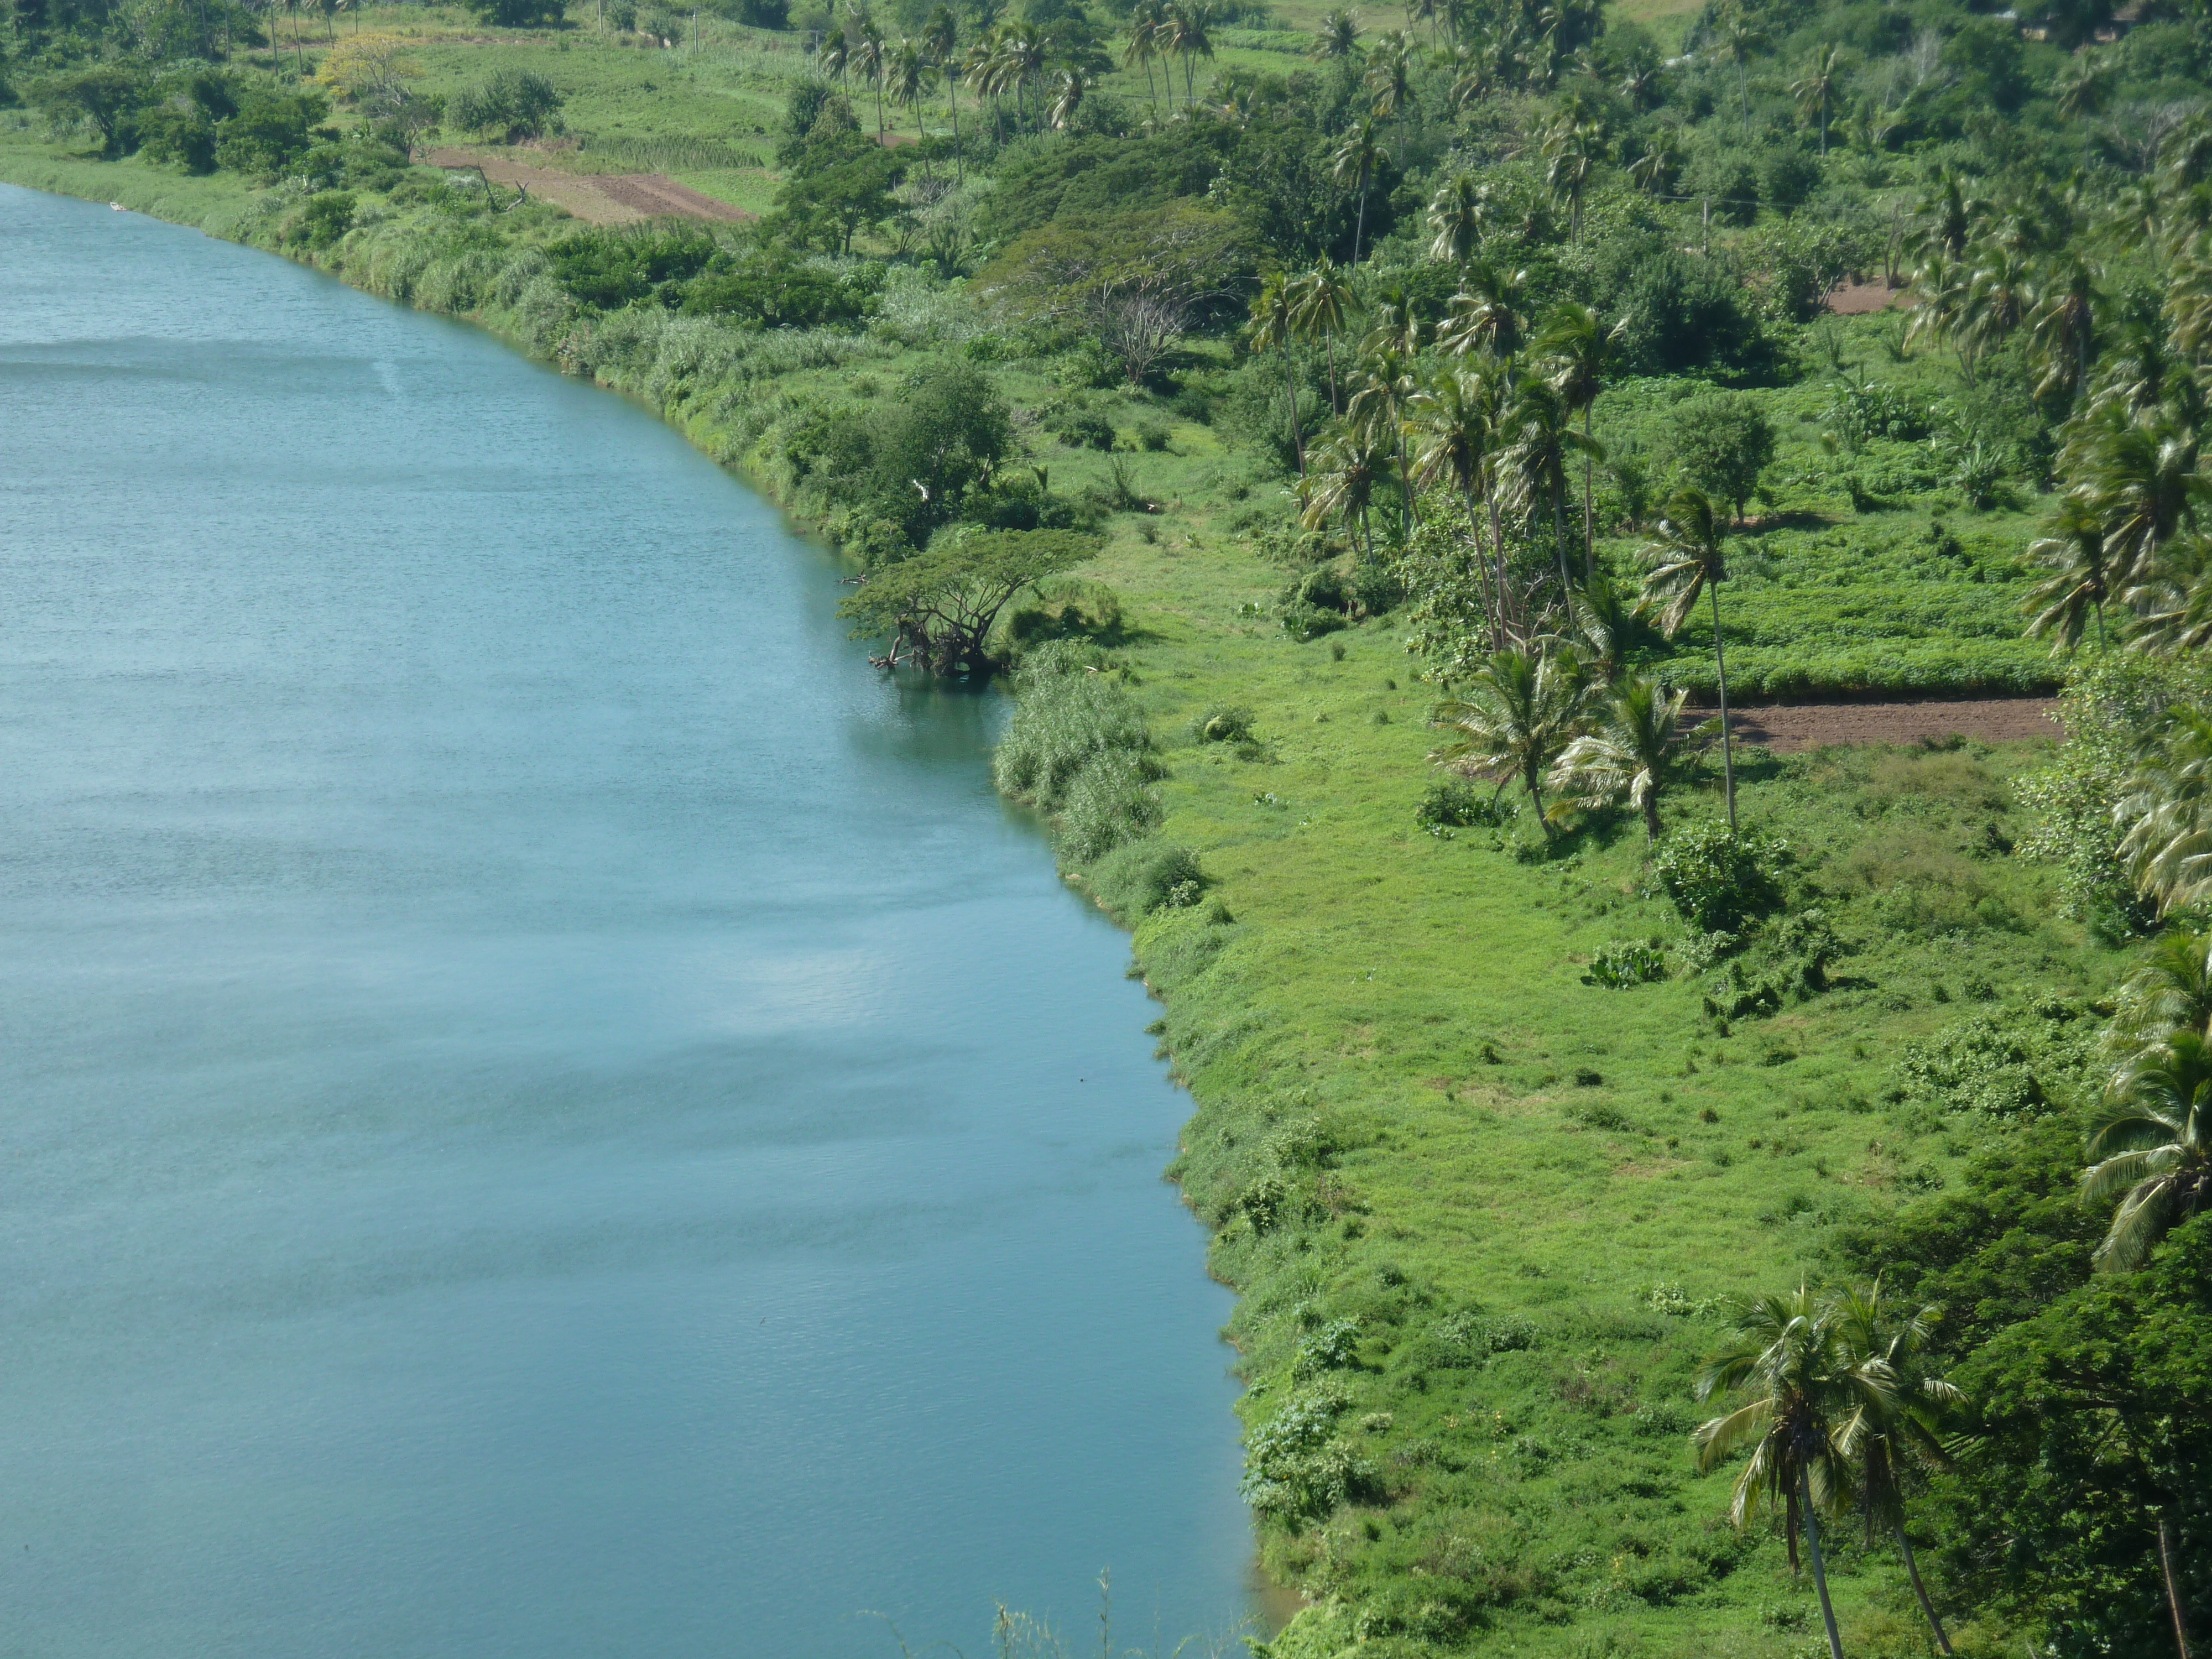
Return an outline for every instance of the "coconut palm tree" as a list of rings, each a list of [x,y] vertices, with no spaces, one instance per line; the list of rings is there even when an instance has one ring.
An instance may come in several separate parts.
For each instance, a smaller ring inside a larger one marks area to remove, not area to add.
[[[1583,200],[1603,150],[1601,130],[1590,122],[1563,119],[1553,127],[1544,140],[1543,151],[1546,161],[1546,184],[1556,200],[1565,202],[1569,210],[1571,242],[1579,244]]]
[[[816,65],[819,73],[842,85],[845,82],[849,65],[849,46],[842,30],[833,28],[826,32],[816,52]]]
[[[1802,119],[1818,123],[1820,153],[1824,156],[1827,152],[1828,116],[1839,81],[1840,69],[1837,47],[1826,44],[1817,49],[1798,80],[1791,82],[1788,89],[1796,102]]]
[[[1411,349],[1403,349],[1398,341],[1384,338],[1364,353],[1361,380],[1347,403],[1346,424],[1364,428],[1371,440],[1395,455],[1401,499],[1401,535],[1409,537],[1415,515],[1414,491],[1406,421],[1410,403],[1419,390]]]
[[[2063,120],[2073,121],[2092,118],[2102,113],[2117,82],[2117,64],[2101,53],[2070,58],[2060,68],[2052,87],[2057,112]]]
[[[1593,431],[1595,404],[1601,392],[1622,328],[1618,325],[1608,331],[1593,307],[1564,300],[1550,312],[1534,343],[1541,368],[1571,412],[1579,412],[1583,420],[1584,473],[1583,525],[1585,538],[1585,582],[1595,579],[1594,525],[1594,464],[1600,453]]]
[[[1936,1430],[1941,1416],[1963,1399],[1960,1389],[1929,1371],[1926,1348],[1942,1311],[1930,1304],[1905,1314],[1886,1304],[1879,1279],[1870,1286],[1850,1288],[1835,1301],[1832,1316],[1842,1353],[1850,1366],[1869,1375],[1887,1371],[1887,1398],[1871,1397],[1847,1421],[1840,1448],[1856,1468],[1868,1541],[1878,1526],[1887,1530],[1898,1545],[1912,1586],[1942,1655],[1954,1651],[1923,1582],[1905,1523],[1903,1472],[1911,1462],[1939,1468],[1946,1460]]]
[[[1044,73],[1051,54],[1050,39],[1026,24],[1016,24],[1001,32],[1000,45],[1002,71],[1014,89],[1017,104],[1017,130],[1024,119],[1024,94],[1029,84]]]
[[[2182,703],[2168,710],[2165,729],[2139,763],[2129,791],[2115,811],[2115,822],[2124,826],[2118,853],[2140,890],[2154,898],[2163,912],[2198,902],[2212,891],[2212,719]]]
[[[2085,260],[2069,256],[2045,270],[2035,286],[2033,307],[2027,323],[2038,375],[2034,389],[2038,398],[2063,393],[2069,406],[2087,384],[2095,343],[2096,273]]]
[[[921,106],[931,87],[932,69],[921,46],[912,40],[902,39],[889,61],[885,75],[893,106],[912,109],[917,122],[917,137],[924,136]]]
[[[878,118],[878,139],[882,137],[885,130],[884,110],[885,82],[890,52],[880,29],[871,18],[863,16],[859,25],[858,38],[851,51],[852,67],[858,69],[873,86]]]
[[[1543,834],[1548,841],[1553,830],[1543,807],[1544,774],[1570,741],[1581,709],[1577,677],[1552,655],[1508,649],[1492,653],[1474,676],[1468,697],[1440,705],[1433,723],[1456,731],[1456,737],[1431,755],[1431,761],[1460,771],[1494,778],[1500,787],[1516,776],[1529,793]]]
[[[1658,615],[1659,625],[1670,639],[1689,617],[1700,595],[1710,594],[1713,623],[1727,812],[1731,833],[1738,828],[1718,589],[1726,574],[1720,514],[1709,497],[1695,489],[1683,489],[1669,501],[1656,526],[1657,539],[1643,549],[1644,603]]]
[[[1686,691],[1668,692],[1650,678],[1632,676],[1613,688],[1597,708],[1595,729],[1572,740],[1554,763],[1548,781],[1564,802],[1589,811],[1627,805],[1642,814],[1650,843],[1661,836],[1660,798],[1683,762],[1679,747]]]
[[[1460,356],[1486,352],[1509,361],[1519,350],[1527,331],[1526,307],[1528,273],[1524,270],[1501,271],[1479,267],[1469,271],[1449,303],[1448,319],[1437,331],[1437,346],[1445,355]]]
[[[1361,54],[1357,40],[1360,32],[1355,15],[1340,9],[1327,14],[1322,20],[1308,55],[1316,61],[1349,61]]]
[[[1401,29],[1380,36],[1363,82],[1373,99],[1373,110],[1377,118],[1394,121],[1402,137],[1404,117],[1415,102],[1413,71],[1420,50],[1409,32]]]
[[[1215,52],[1209,33],[1214,14],[1208,0],[1174,0],[1167,8],[1170,47],[1183,62],[1186,82],[1186,108],[1194,106],[1194,63],[1199,57],[1212,60]]]
[[[1460,491],[1476,531],[1477,561],[1493,651],[1502,648],[1509,623],[1501,523],[1492,484],[1494,453],[1498,436],[1499,374],[1493,365],[1446,368],[1409,402],[1407,415],[1417,441],[1413,459],[1415,482],[1425,485],[1442,482]],[[1486,509],[1491,536],[1490,554],[1497,558],[1495,586],[1480,540]]]
[[[922,35],[922,46],[933,66],[941,76],[946,90],[956,166],[956,182],[964,182],[964,161],[959,141],[957,94],[958,82],[958,23],[948,6],[939,4],[925,24]]]
[[[1158,0],[1141,0],[1131,14],[1129,38],[1121,57],[1124,70],[1141,66],[1146,76],[1148,100],[1158,112],[1158,98],[1153,82],[1152,64],[1160,53],[1163,16]]]
[[[2201,505],[2212,495],[2212,480],[2198,471],[2200,444],[2195,426],[2150,410],[2140,419],[2120,421],[2115,410],[2087,423],[2069,447],[2076,487],[2100,525],[2114,568],[2114,586],[2124,594],[2149,574],[2160,550],[2178,535],[2197,527]]]
[[[2206,1031],[2212,1029],[2212,930],[2198,931],[2176,927],[2161,934],[2118,993],[2110,1032],[2116,1040],[2142,1044],[2156,1042],[2178,1030]]]
[[[1645,137],[1642,152],[1627,169],[1631,181],[1637,188],[1652,195],[1668,195],[1686,159],[1678,128],[1660,125]]]
[[[1638,601],[1617,588],[1608,577],[1600,572],[1575,591],[1571,599],[1570,610],[1577,637],[1577,647],[1600,684],[1609,688],[1619,682],[1624,668],[1623,656],[1634,625]]]
[[[1695,1390],[1700,1401],[1747,1389],[1753,1397],[1747,1403],[1701,1425],[1695,1436],[1700,1469],[1711,1469],[1738,1449],[1749,1446],[1751,1454],[1734,1487],[1729,1513],[1736,1526],[1742,1527],[1762,1507],[1781,1507],[1790,1565],[1798,1570],[1800,1534],[1805,1538],[1832,1657],[1844,1659],[1820,1544],[1819,1514],[1848,1488],[1850,1471],[1836,1442],[1838,1422],[1857,1411],[1887,1409],[1889,1386],[1886,1366],[1844,1353],[1831,1312],[1802,1286],[1795,1293],[1758,1297],[1742,1307],[1735,1327],[1739,1346],[1715,1359],[1698,1377]]]
[[[1316,452],[1313,470],[1301,479],[1302,522],[1308,529],[1319,529],[1333,520],[1358,531],[1364,554],[1373,558],[1370,516],[1375,489],[1391,456],[1387,439],[1359,427],[1347,427],[1340,429]]]
[[[1000,100],[1003,84],[1000,76],[1000,60],[995,40],[987,36],[969,45],[960,60],[961,78],[979,98],[988,96],[991,101],[994,135],[1002,142],[1004,136]]]
[[[2112,595],[2111,563],[2100,518],[2081,495],[2073,492],[2063,497],[2044,535],[2028,547],[2028,558],[2052,573],[2032,591],[2029,602],[2038,608],[2027,629],[2032,636],[2056,635],[2054,652],[2076,649],[2089,617],[2094,617],[2099,649],[2107,647],[2104,607]]]
[[[1370,115],[1361,118],[1348,132],[1331,156],[1332,175],[1337,183],[1355,189],[1359,198],[1352,263],[1356,265],[1359,260],[1370,186],[1378,162],[1387,158],[1387,153],[1377,135],[1376,117]]]
[[[1276,349],[1280,355],[1285,376],[1290,441],[1301,479],[1305,476],[1305,463],[1299,419],[1296,377],[1291,347],[1297,335],[1288,282],[1281,272],[1269,274],[1250,305],[1248,337],[1254,350]]]
[[[2081,1196],[2085,1203],[2121,1197],[2112,1222],[2093,1259],[2100,1271],[2129,1270],[2140,1266],[2168,1231],[2212,1206],[2212,1042],[2199,1030],[2182,1029],[2144,1047],[2120,1066],[2108,1085],[2087,1149],[2094,1162],[2082,1176]]]
[[[1065,130],[1074,119],[1091,85],[1091,78],[1080,66],[1072,65],[1061,71],[1054,84],[1054,97],[1049,113],[1050,123],[1056,130]]]
[[[1428,207],[1428,223],[1434,235],[1428,252],[1431,259],[1462,264],[1471,258],[1479,246],[1490,210],[1487,187],[1479,183],[1471,173],[1461,172],[1450,175],[1436,191]]]
[[[1333,413],[1341,413],[1334,350],[1334,340],[1348,329],[1356,301],[1347,274],[1324,255],[1315,267],[1290,282],[1288,296],[1297,337],[1322,340],[1327,356]]]
[[[1550,507],[1563,601],[1574,587],[1566,561],[1568,534],[1565,511],[1567,474],[1572,454],[1595,451],[1595,443],[1573,429],[1571,414],[1562,394],[1551,381],[1534,373],[1522,373],[1513,378],[1504,422],[1510,438],[1504,461],[1520,509],[1533,514],[1540,502]]]
[[[1765,46],[1766,39],[1761,27],[1750,17],[1741,3],[1732,6],[1724,17],[1714,39],[1721,52],[1735,64],[1738,70],[1744,132],[1747,142],[1751,131],[1747,84],[1747,66],[1751,58]]]

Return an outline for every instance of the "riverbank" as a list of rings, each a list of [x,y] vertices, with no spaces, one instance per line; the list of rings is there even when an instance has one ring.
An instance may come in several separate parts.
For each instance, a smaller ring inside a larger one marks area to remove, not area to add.
[[[1328,1398],[1322,1433],[1284,1452],[1340,1499],[1267,1527],[1267,1563],[1322,1602],[1281,1645],[1284,1654],[1329,1653],[1369,1632],[1377,1654],[1503,1639],[1530,1652],[1759,1653],[1800,1647],[1808,1590],[1790,1586],[1777,1539],[1720,1524],[1726,1481],[1691,1470],[1689,1377],[1716,1340],[1715,1302],[1814,1272],[1825,1231],[1946,1184],[1969,1146],[1896,1073],[1905,1047],[2032,998],[2100,992],[2117,959],[2058,915],[2050,874],[1996,852],[2023,829],[2010,789],[2033,747],[1832,752],[1745,762],[1743,815],[1790,843],[1797,880],[1817,888],[1847,955],[1831,990],[1764,1018],[1711,1019],[1702,971],[1616,991],[1586,981],[1590,957],[1615,941],[1656,938],[1681,960],[1695,943],[1649,886],[1638,833],[1593,829],[1547,859],[1527,823],[1431,833],[1415,817],[1431,781],[1429,703],[1388,616],[1302,644],[1272,614],[1285,577],[1259,535],[1288,516],[1281,481],[1203,424],[1159,410],[1166,446],[1122,458],[1162,513],[1117,513],[1090,576],[1121,597],[1129,684],[1164,747],[1164,839],[1195,850],[1230,921],[1176,908],[1139,922],[1136,960],[1165,1005],[1162,1042],[1196,1103],[1176,1174],[1215,1231],[1214,1269],[1243,1293],[1232,1331],[1246,1358],[1248,1425],[1280,1424],[1297,1401]],[[126,205],[300,259],[373,292],[481,324],[522,349],[647,402],[714,458],[781,492],[766,434],[817,386],[890,380],[923,354],[960,349],[987,331],[956,291],[927,290],[865,333],[732,337],[674,318],[579,318],[556,302],[524,208],[495,249],[404,204],[318,247],[296,239],[302,197],[0,149],[0,178]],[[1899,1627],[1902,1578],[1887,1556],[1838,1539],[1837,1584],[1848,1631],[1869,1638]],[[994,371],[1017,411],[1035,411],[1055,392],[1043,366],[1012,362]],[[1251,711],[1249,744],[1199,742],[1194,718],[1231,705]],[[1109,457],[1044,447],[1059,488],[1107,480]],[[1711,817],[1709,792],[1668,815]]]

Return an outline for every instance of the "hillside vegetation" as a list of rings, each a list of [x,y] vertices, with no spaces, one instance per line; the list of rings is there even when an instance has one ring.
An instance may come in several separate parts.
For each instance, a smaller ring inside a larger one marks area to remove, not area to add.
[[[1073,882],[1133,928],[1136,964],[1164,1003],[1155,1035],[1196,1103],[1175,1170],[1236,1287],[1250,1498],[1267,1570],[1306,1598],[1274,1659],[1507,1650],[1581,1656],[2165,1655],[2212,1635],[2212,1525],[2197,1471],[2212,1433],[2212,1072],[2205,880],[2207,374],[2212,26],[2193,9],[2060,0],[2000,14],[1940,0],[1433,2],[1385,12],[1043,0],[827,9],[730,0],[691,15],[623,0],[270,12],[222,0],[15,0],[1,75],[0,177],[137,207],[315,264],[380,295],[479,321],[559,368],[641,398],[839,546],[864,579],[848,614],[887,668],[1012,678],[1000,785],[1037,810]],[[2065,741],[1761,754],[1701,725],[1723,681],[1734,699],[2068,690]],[[568,173],[664,171],[759,218],[599,228],[427,154],[446,145]]]

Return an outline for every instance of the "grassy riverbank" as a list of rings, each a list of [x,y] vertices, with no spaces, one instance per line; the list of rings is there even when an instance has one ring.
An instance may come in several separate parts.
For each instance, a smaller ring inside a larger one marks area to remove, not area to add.
[[[1322,1401],[1328,1443],[1286,1446],[1270,1479],[1330,1491],[1264,1528],[1267,1565],[1313,1599],[1279,1653],[1414,1655],[1481,1645],[1535,1654],[1796,1658],[1819,1634],[1808,1584],[1791,1579],[1778,1534],[1723,1521],[1729,1474],[1693,1472],[1692,1376],[1719,1340],[1721,1300],[1820,1275],[1835,1233],[1957,1182],[1978,1132],[1908,1060],[1982,1053],[1989,1032],[2057,1053],[2123,959],[2061,915],[2054,874],[2012,854],[2028,826],[2014,785],[2039,752],[1966,746],[1744,760],[1741,816],[1788,846],[1781,867],[1798,915],[1816,909],[1837,943],[1808,985],[1802,937],[1717,963],[1652,886],[1636,823],[1594,823],[1549,850],[1528,819],[1436,833],[1420,824],[1434,701],[1389,614],[1301,643],[1280,625],[1286,480],[1196,399],[1068,384],[1063,362],[1024,354],[962,289],[896,267],[867,326],[744,332],[659,310],[580,312],[550,273],[547,249],[570,225],[542,204],[491,216],[434,179],[355,193],[348,221],[325,236],[309,191],[73,158],[20,131],[0,146],[0,179],[126,205],[311,263],[369,291],[479,322],[537,356],[650,402],[708,453],[791,501],[785,437],[811,411],[895,404],[905,376],[947,354],[988,365],[1046,491],[1133,495],[1102,516],[1103,552],[1079,574],[1118,596],[1115,671],[1161,745],[1162,842],[1194,851],[1216,902],[1133,917],[1136,963],[1164,1002],[1160,1041],[1196,1102],[1176,1174],[1215,1231],[1213,1268],[1243,1293],[1234,1325],[1255,1431]],[[1837,365],[1760,394],[1781,432],[1768,532],[1728,591],[1742,683],[1756,690],[2028,688],[2050,683],[2044,648],[2017,639],[2029,501],[1964,508],[1931,481],[1907,504],[1855,515],[1818,463],[1827,410],[1853,376],[1947,388],[1941,364],[1891,358],[1884,318],[1838,324]],[[772,68],[533,37],[527,50],[579,82],[605,74],[591,119],[636,145],[769,128]],[[1831,1565],[1848,1648],[1857,1654],[1920,1654],[1928,1646],[1893,1554],[1838,1529]],[[1598,402],[1597,427],[1618,441],[1657,426],[1684,383],[1622,385]],[[1615,990],[1589,981],[1593,955],[1635,940],[1656,943],[1674,966],[1668,979]],[[1044,427],[1073,403],[1125,435],[1114,453],[1057,443]],[[424,51],[456,86],[500,43],[465,41],[457,24]],[[670,169],[690,184],[757,210],[769,191],[726,168]],[[1648,657],[1698,684],[1711,641],[1694,626]],[[1718,815],[1711,769],[1666,814],[1677,825]],[[1249,741],[1201,742],[1207,714],[1249,710]],[[1963,1652],[1996,1651],[2010,1632],[1970,1620],[1953,1633]],[[1919,450],[1875,440],[1865,466],[1908,470]],[[1200,347],[1187,380],[1233,364],[1219,343]],[[1771,983],[1779,1011],[1728,1012]]]

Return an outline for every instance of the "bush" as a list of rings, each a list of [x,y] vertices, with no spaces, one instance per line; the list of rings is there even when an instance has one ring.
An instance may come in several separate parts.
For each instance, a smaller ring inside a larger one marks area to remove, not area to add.
[[[1787,855],[1787,846],[1755,830],[1738,834],[1717,823],[1676,830],[1661,846],[1652,860],[1653,875],[1678,912],[1700,932],[1736,932],[1747,921],[1770,913],[1783,902],[1777,871]]]
[[[1139,447],[1146,452],[1160,453],[1169,450],[1171,440],[1171,430],[1165,423],[1152,420],[1139,422],[1136,430],[1136,440]]]
[[[1208,708],[1193,720],[1191,726],[1192,734],[1200,744],[1210,743],[1243,744],[1251,740],[1254,715],[1249,708],[1240,706],[1216,706]]]
[[[1239,1492],[1257,1510],[1291,1520],[1324,1516],[1363,1490],[1372,1480],[1372,1471],[1334,1431],[1335,1419],[1350,1401],[1340,1387],[1324,1385],[1295,1394],[1278,1413],[1249,1433],[1246,1449],[1246,1473]]]
[[[1090,410],[1070,410],[1050,422],[1048,428],[1066,445],[1071,447],[1109,451],[1113,448],[1116,434],[1112,422],[1103,416]]]
[[[563,100],[548,79],[532,71],[501,68],[480,85],[466,89],[456,97],[449,110],[454,124],[460,128],[497,134],[507,144],[542,136],[555,121]],[[536,6],[540,0],[498,0],[498,3]],[[510,22],[506,27],[528,26]]]
[[[1164,808],[1151,785],[1153,772],[1140,758],[1125,752],[1104,754],[1080,769],[1072,782],[1056,826],[1056,842],[1064,856],[1076,863],[1091,863],[1121,846],[1151,834],[1164,819]]]
[[[1594,954],[1584,981],[1609,988],[1624,988],[1665,979],[1667,969],[1664,951],[1658,945],[1639,941],[1615,941]]]
[[[1197,854],[1188,848],[1145,839],[1124,844],[1103,857],[1086,878],[1091,892],[1108,910],[1126,921],[1165,909],[1183,909],[1197,906],[1211,884],[1201,867]]]
[[[329,102],[323,95],[310,93],[283,94],[261,90],[244,98],[236,113],[217,123],[216,158],[220,167],[269,179],[285,175],[319,140],[336,140],[336,131],[318,125],[329,114]]]
[[[1501,791],[1485,789],[1463,779],[1448,779],[1432,786],[1415,811],[1418,824],[1431,831],[1443,827],[1499,827],[1512,821],[1518,809],[1505,804]]]
[[[1308,1335],[1300,1342],[1293,1362],[1292,1375],[1296,1381],[1310,1381],[1330,1370],[1346,1369],[1356,1365],[1359,1328],[1356,1321],[1341,1318],[1330,1322]]]
[[[1672,451],[1686,480],[1717,500],[1731,503],[1739,520],[1775,449],[1775,434],[1758,399],[1746,393],[1724,393],[1690,398],[1676,407],[1672,425]]]
[[[566,0],[475,0],[472,8],[481,20],[494,26],[508,28],[557,27],[565,17]]]

